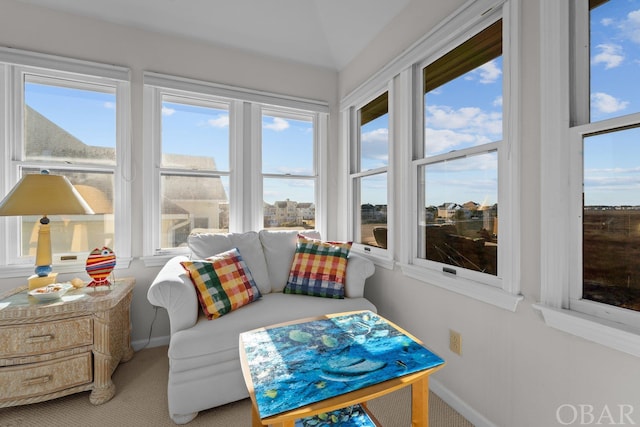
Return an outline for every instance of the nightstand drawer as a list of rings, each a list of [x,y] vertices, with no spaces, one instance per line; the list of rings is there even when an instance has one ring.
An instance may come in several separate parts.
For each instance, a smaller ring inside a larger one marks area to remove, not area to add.
[[[13,358],[52,352],[92,344],[92,319],[88,316],[83,317],[47,322],[19,325],[8,327],[0,327],[0,340],[3,344],[0,348],[0,358]]]
[[[82,354],[70,356],[49,361],[25,365],[3,368],[0,372],[0,383],[4,386],[0,388],[0,401],[31,397],[54,392],[75,386],[90,383],[92,379],[91,353],[87,352]]]

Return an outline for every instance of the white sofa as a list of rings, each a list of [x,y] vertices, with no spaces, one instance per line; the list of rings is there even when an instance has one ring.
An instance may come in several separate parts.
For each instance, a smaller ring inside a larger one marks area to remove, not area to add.
[[[147,297],[151,304],[165,308],[169,314],[171,334],[169,348],[168,407],[171,418],[177,424],[189,423],[200,411],[249,397],[241,372],[238,344],[240,332],[292,320],[331,313],[358,310],[376,310],[375,306],[363,296],[365,279],[374,273],[374,265],[370,260],[353,253],[349,254],[345,284],[345,299],[336,299],[283,293],[295,252],[297,231],[275,231],[263,230],[259,232],[223,234],[201,234],[190,236],[189,243],[193,259],[202,259],[237,247],[263,296],[258,300],[213,320],[207,320],[200,308],[195,289],[188,274],[179,263],[189,258],[182,256],[174,257],[161,269],[148,291]],[[316,231],[304,231],[308,237],[321,238]]]

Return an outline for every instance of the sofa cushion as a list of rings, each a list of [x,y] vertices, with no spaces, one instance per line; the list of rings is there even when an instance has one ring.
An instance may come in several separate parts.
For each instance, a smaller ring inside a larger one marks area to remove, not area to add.
[[[180,264],[187,270],[196,289],[199,302],[204,313],[209,320],[217,318],[233,310],[237,309],[258,299],[261,295],[246,264],[242,258],[237,248],[227,251],[204,260],[192,261],[184,261]]]
[[[173,374],[232,361],[239,371],[239,333],[275,324],[333,313],[361,310],[370,310],[376,312],[376,308],[371,302],[364,298],[331,299],[279,293],[270,293],[240,310],[234,311],[212,322],[208,321],[202,316],[192,328],[176,332],[171,338],[168,354],[171,361],[170,368]],[[199,371],[194,371],[197,376]]]
[[[297,231],[295,230],[260,230],[259,236],[264,252],[264,257],[266,261],[272,292],[282,292],[287,282],[293,261],[296,248],[297,235],[301,234],[309,238],[320,239],[320,233],[314,230]]]
[[[353,242],[323,242],[319,240],[309,239],[302,235],[298,235],[296,249],[288,280],[283,292],[291,294],[298,294],[321,297],[344,298],[345,290],[345,280],[347,264],[347,258]]]
[[[225,234],[203,233],[190,235],[188,238],[188,244],[193,254],[194,259],[205,259],[214,255],[234,248],[238,248],[252,275],[261,293],[264,294],[271,292],[272,287],[270,279],[270,276],[260,240],[257,232],[252,231],[244,233],[231,233]]]

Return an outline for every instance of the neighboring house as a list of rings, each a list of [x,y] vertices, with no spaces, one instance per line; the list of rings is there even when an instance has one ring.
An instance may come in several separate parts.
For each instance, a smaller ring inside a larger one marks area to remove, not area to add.
[[[315,204],[308,202],[298,202],[287,199],[284,201],[276,201],[273,205],[266,203],[264,205],[264,227],[291,226],[313,225],[315,220]]]
[[[186,244],[187,237],[192,230],[225,230],[228,226],[228,198],[221,179],[217,178],[206,180],[205,186],[199,178],[168,179],[162,180],[164,186],[161,207],[162,247],[174,247]],[[38,160],[39,156],[45,154],[64,161],[77,160],[94,164],[108,164],[115,161],[115,149],[108,147],[93,146],[80,140],[33,109],[27,106],[26,115],[27,138],[25,146],[25,155],[32,160]],[[111,175],[93,174],[71,174],[70,179],[97,214],[113,216],[113,185]],[[108,242],[113,240],[113,227],[108,225],[112,222],[102,217],[87,216],[84,221],[74,221],[74,235],[85,236],[79,240],[72,236],[74,251],[89,251],[86,235],[101,236],[100,241]],[[207,170],[216,170],[215,159],[210,157],[178,154],[164,154],[162,163],[177,167],[186,167]],[[31,222],[23,221],[24,248],[29,248],[29,255],[35,255],[35,242],[36,234],[32,233],[37,220]],[[52,243],[59,246],[53,252],[68,252],[70,242],[58,240]],[[64,228],[65,224],[51,223],[52,228]]]
[[[456,203],[451,202],[447,202],[437,207],[438,209],[438,217],[442,218],[451,219],[455,217],[456,212],[462,208],[462,206]]]

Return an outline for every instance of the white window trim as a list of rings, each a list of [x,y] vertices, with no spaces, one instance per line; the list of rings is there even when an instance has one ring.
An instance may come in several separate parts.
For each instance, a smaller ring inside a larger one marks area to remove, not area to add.
[[[438,48],[425,45],[424,58],[436,58],[453,48],[499,19],[503,19],[503,89],[504,96],[503,113],[503,141],[499,142],[498,159],[498,198],[500,205],[500,241],[498,255],[498,277],[464,270],[460,276],[443,272],[439,263],[435,263],[439,269],[429,268],[434,264],[414,257],[401,264],[402,272],[411,277],[510,311],[516,311],[518,303],[524,298],[520,294],[520,173],[519,166],[520,150],[519,146],[520,136],[519,86],[516,81],[519,74],[519,2],[512,0],[495,6],[491,12],[484,10],[475,17],[466,29],[460,29],[447,25],[431,36],[435,39],[431,43]],[[418,193],[417,166],[423,161],[419,159],[414,161],[412,172],[415,176],[409,197]],[[422,89],[419,78],[415,78],[414,93],[421,93]],[[418,209],[415,205],[412,213],[411,224],[417,224]],[[413,249],[417,248],[415,231],[413,231]],[[422,142],[422,129],[418,129],[419,138]],[[418,109],[422,113],[422,100]],[[418,124],[423,122],[416,118]]]
[[[327,167],[328,121],[329,107],[327,102],[282,95],[199,80],[145,71],[143,75],[144,96],[143,115],[143,144],[145,153],[152,153],[144,157],[142,169],[145,191],[143,197],[143,214],[145,219],[143,234],[143,254],[141,258],[146,266],[161,266],[170,258],[178,254],[189,255],[190,251],[186,248],[174,248],[158,252],[153,235],[159,227],[159,188],[159,176],[156,172],[161,149],[156,142],[160,140],[161,128],[160,118],[162,93],[179,93],[230,102],[229,114],[230,120],[230,193],[229,232],[237,232],[262,229],[262,215],[261,130],[261,108],[276,112],[287,112],[313,117],[317,155],[316,162],[316,183],[322,190],[316,189],[316,227],[321,233],[326,230],[327,186]]]
[[[583,217],[583,200],[582,200],[584,172],[582,161],[583,143],[584,136],[629,127],[637,127],[640,122],[640,113],[632,114],[572,127],[569,132],[570,150],[570,177],[571,195],[580,195],[579,197],[572,196],[570,202],[570,208],[568,213],[570,226],[570,242],[580,241],[577,245],[574,244],[570,255],[569,272],[569,309],[578,312],[620,324],[624,324],[640,332],[640,313],[611,305],[597,302],[582,298],[583,292],[583,263],[581,255],[583,251],[582,241],[583,231],[582,225]]]
[[[162,171],[168,171],[168,168],[161,168],[162,147],[156,142],[161,140],[162,126],[162,104],[165,97],[179,103],[181,98],[190,105],[227,107],[231,122],[231,116],[235,116],[236,103],[232,101],[211,95],[149,85],[145,83],[144,88],[143,142],[146,154],[143,160],[143,170],[146,171],[143,178],[145,191],[143,197],[143,208],[145,221],[143,227],[143,259],[146,266],[154,266],[161,265],[169,258],[176,255],[186,255],[190,254],[189,248],[160,248],[160,236],[158,232],[161,223],[160,204],[160,184]],[[233,179],[234,174],[229,171],[225,171],[218,174]],[[233,213],[229,212],[230,229],[233,229],[234,223]],[[234,170],[232,161],[235,157],[233,152],[230,152],[230,170]],[[211,176],[214,172],[209,171],[201,173],[204,176]],[[188,175],[197,175],[198,171],[188,171]],[[229,125],[231,133],[233,126]],[[235,195],[231,193],[230,200]]]
[[[393,120],[398,128],[396,132],[398,138],[393,150],[402,156],[398,161],[405,166],[397,177],[403,185],[396,203],[412,208],[403,212],[399,241],[406,242],[395,254],[404,275],[512,311],[517,310],[517,304],[524,298],[520,293],[520,153],[520,90],[517,78],[520,74],[519,34],[520,24],[520,0],[481,0],[467,2],[453,14],[343,99],[341,103],[343,140],[350,141],[354,131],[348,128],[350,117],[349,108],[356,105],[387,82],[395,80],[398,93],[393,98],[400,114]],[[415,197],[417,181],[416,170],[410,167],[413,158],[414,146],[423,133],[415,129],[415,123],[423,123],[418,114],[409,114],[421,109],[421,100],[415,99],[416,88],[419,82],[417,64],[422,63],[425,58],[438,57],[484,28],[491,19],[496,20],[495,16],[503,17],[503,51],[508,53],[508,60],[503,61],[503,83],[505,90],[504,138],[507,142],[500,153],[499,200],[509,200],[501,204],[501,248],[498,262],[501,266],[501,286],[497,287],[455,277],[448,274],[427,269],[414,264],[413,250],[407,247],[409,241],[415,249],[417,239],[415,231],[417,209]],[[352,212],[348,213],[346,220],[351,222]],[[350,180],[346,177],[344,186],[350,185]]]
[[[117,133],[116,168],[111,169],[114,173],[114,192],[119,195],[114,201],[114,221],[117,225],[116,246],[113,248],[117,255],[116,269],[128,268],[132,259],[131,250],[131,220],[130,197],[132,176],[131,161],[130,116],[130,72],[128,68],[26,51],[10,48],[0,47],[0,81],[6,100],[0,107],[0,129],[2,129],[0,151],[4,172],[0,174],[0,189],[5,195],[18,180],[16,164],[29,165],[25,161],[16,162],[12,141],[22,137],[22,131],[16,121],[21,115],[20,110],[22,106],[21,91],[19,87],[22,73],[27,71],[48,76],[90,81],[115,87],[118,104],[116,112]],[[11,243],[18,240],[17,218],[9,217],[0,217],[0,228],[4,230],[5,242],[0,247],[0,278],[18,277],[28,275],[33,271],[33,257],[26,257],[19,262],[10,259]],[[80,255],[76,260],[64,261],[54,259],[54,270],[60,273],[73,273],[83,271],[85,263]],[[65,164],[56,165],[54,161],[45,163],[50,167],[62,169],[74,169]],[[101,168],[83,167],[87,170]]]
[[[396,264],[393,258],[394,244],[394,198],[393,194],[394,182],[394,142],[396,138],[395,131],[397,127],[393,124],[394,117],[396,117],[393,100],[396,93],[393,79],[371,91],[370,87],[342,111],[343,125],[347,133],[347,142],[344,153],[347,167],[347,184],[346,193],[348,202],[346,218],[347,228],[347,234],[353,242],[351,250],[367,257],[377,265],[386,269],[392,270]],[[387,175],[387,223],[388,237],[386,249],[362,244],[355,241],[357,216],[358,208],[355,202],[361,198],[356,197],[356,190],[355,181],[360,178],[379,174],[383,170]],[[385,92],[388,92],[388,133],[389,137],[388,154],[388,163],[386,167],[367,171],[353,172],[360,156],[359,148],[360,144],[359,137],[360,132],[358,117],[358,111]]]
[[[328,114],[319,112],[301,111],[303,110],[255,104],[252,114],[252,127],[251,150],[252,163],[249,170],[258,172],[252,174],[252,196],[254,211],[251,230],[259,230],[264,228],[264,213],[263,204],[264,200],[263,189],[264,178],[314,180],[314,203],[316,207],[316,229],[322,234],[326,229],[326,218],[323,207],[326,207],[327,188],[326,169],[327,133]],[[310,120],[314,128],[313,142],[314,146],[313,159],[313,175],[288,176],[272,173],[262,174],[262,126],[263,114],[298,120]]]
[[[569,141],[570,107],[570,35],[569,31],[570,7],[569,2],[559,2],[555,0],[542,0],[540,12],[541,32],[541,64],[540,68],[541,84],[541,202],[540,206],[541,230],[541,302],[533,306],[542,314],[545,323],[549,326],[599,344],[640,357],[640,328],[596,317],[597,311],[587,314],[570,309],[570,286],[572,273],[568,267],[573,261],[570,233],[572,225],[570,212],[575,211],[568,196],[573,185],[569,180],[567,168],[571,161],[571,145],[556,143],[560,141]]]

